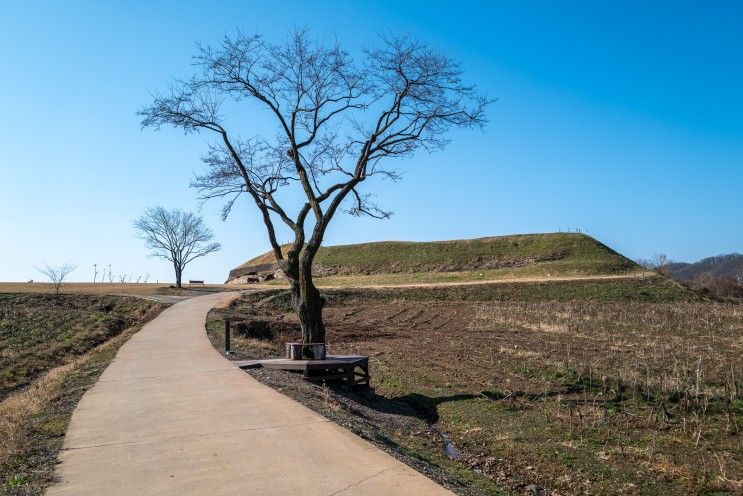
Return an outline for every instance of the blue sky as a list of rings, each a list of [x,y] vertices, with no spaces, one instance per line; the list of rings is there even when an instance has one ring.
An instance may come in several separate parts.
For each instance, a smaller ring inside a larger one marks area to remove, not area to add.
[[[140,129],[136,113],[171,77],[188,75],[195,42],[213,42],[238,28],[276,39],[295,26],[308,26],[317,37],[337,38],[351,51],[374,41],[377,31],[403,32],[427,41],[461,61],[468,79],[498,101],[489,109],[489,124],[484,131],[453,132],[451,145],[441,154],[421,153],[399,164],[406,174],[401,182],[369,184],[369,189],[394,215],[389,221],[336,217],[326,236],[327,245],[390,239],[433,240],[580,228],[632,258],[665,251],[672,259],[688,261],[743,249],[743,28],[743,5],[739,2],[320,2],[306,9],[307,2],[41,2],[4,0],[0,24],[0,280],[40,279],[33,266],[71,261],[79,266],[72,279],[91,280],[93,263],[112,266],[114,273],[170,281],[173,272],[164,262],[148,258],[143,244],[134,237],[130,221],[150,205],[199,209],[223,246],[223,251],[191,264],[185,276],[221,283],[230,268],[269,248],[259,216],[245,200],[225,223],[219,220],[220,203],[201,205],[189,185],[209,136]],[[248,114],[239,117],[260,125],[262,117]]]

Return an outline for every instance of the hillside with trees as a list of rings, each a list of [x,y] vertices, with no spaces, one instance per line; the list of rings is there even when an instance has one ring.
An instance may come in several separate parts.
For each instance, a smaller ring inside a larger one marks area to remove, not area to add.
[[[707,273],[714,277],[734,277],[739,283],[743,281],[743,254],[737,253],[721,255],[706,258],[694,263],[675,262],[669,264],[667,268],[674,277],[685,282],[689,282],[695,279],[702,274]]]

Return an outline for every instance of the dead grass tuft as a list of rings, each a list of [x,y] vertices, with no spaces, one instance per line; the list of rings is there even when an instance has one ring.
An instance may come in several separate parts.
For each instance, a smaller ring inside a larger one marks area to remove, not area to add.
[[[31,440],[28,434],[31,427],[31,420],[49,406],[50,399],[58,397],[63,382],[68,374],[86,360],[87,356],[51,370],[35,381],[26,389],[8,397],[0,403],[0,467],[4,467],[18,456],[29,449]]]

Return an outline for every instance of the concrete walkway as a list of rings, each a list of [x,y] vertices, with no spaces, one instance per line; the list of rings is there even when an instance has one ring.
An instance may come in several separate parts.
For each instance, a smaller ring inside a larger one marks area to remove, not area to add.
[[[61,482],[49,489],[47,495],[323,495],[435,495],[451,493],[367,442],[290,399],[260,383],[225,360],[210,344],[203,328],[207,311],[222,300],[226,301],[234,295],[222,293],[193,298],[170,307],[127,342],[93,388],[85,394],[74,413],[64,443],[58,474]]]

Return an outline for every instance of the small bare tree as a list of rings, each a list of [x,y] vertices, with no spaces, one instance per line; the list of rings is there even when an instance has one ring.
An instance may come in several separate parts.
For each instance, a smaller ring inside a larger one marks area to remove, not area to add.
[[[391,214],[374,204],[360,186],[372,176],[396,180],[400,175],[388,165],[391,159],[409,157],[420,149],[431,151],[443,148],[448,142],[446,135],[451,128],[481,128],[486,122],[485,111],[490,100],[462,81],[461,65],[426,44],[403,37],[381,38],[377,47],[364,50],[364,62],[358,65],[341,46],[311,40],[306,30],[295,30],[284,42],[274,43],[240,33],[226,37],[217,47],[199,46],[194,61],[199,70],[192,77],[174,82],[169,93],[156,96],[153,103],[139,112],[143,127],[175,126],[188,133],[206,131],[217,136],[205,157],[206,171],[193,182],[204,198],[228,198],[222,214],[226,217],[237,197],[244,194],[259,208],[276,261],[290,282],[293,306],[299,317],[304,342],[325,342],[325,330],[322,318],[324,300],[312,281],[312,263],[334,214],[344,209],[351,214],[387,218]],[[222,103],[228,99],[253,105],[247,116],[265,112],[276,126],[263,134],[245,140],[230,130],[222,112]],[[294,234],[288,251],[282,251],[274,224],[277,219]],[[303,197],[297,212],[292,214],[286,201],[293,189]]]
[[[148,208],[143,215],[134,221],[134,226],[138,233],[138,237],[144,240],[147,248],[151,249],[151,256],[162,258],[171,262],[174,268],[176,279],[176,286],[181,289],[183,271],[186,265],[195,259],[217,251],[221,248],[220,244],[212,241],[214,236],[211,230],[205,226],[201,217],[189,212],[177,209],[168,210],[162,207]]]
[[[670,275],[669,267],[668,266],[673,263],[666,254],[662,253],[656,253],[651,257],[647,259],[638,259],[636,262],[643,267],[647,269],[655,271],[665,275]]]
[[[75,265],[68,263],[51,266],[45,263],[43,268],[36,267],[37,270],[48,278],[53,285],[55,290],[55,294],[59,294],[60,289],[62,284],[70,273],[71,273],[76,269]]]

